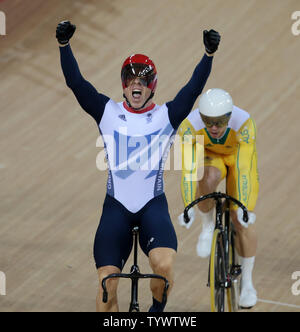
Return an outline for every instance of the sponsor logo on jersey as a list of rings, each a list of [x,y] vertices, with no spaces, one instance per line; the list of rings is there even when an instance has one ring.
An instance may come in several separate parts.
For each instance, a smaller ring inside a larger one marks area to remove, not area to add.
[[[250,137],[248,129],[244,129],[244,130],[240,132],[240,133],[242,137],[242,139],[241,137],[242,141],[248,144],[249,143],[249,139]]]
[[[244,202],[247,202],[248,198],[248,180],[246,175],[242,175],[242,197]]]
[[[123,114],[120,114],[119,117],[121,120],[126,121],[127,121],[126,118],[127,117]]]
[[[151,123],[152,121],[152,113],[147,113],[147,123]]]

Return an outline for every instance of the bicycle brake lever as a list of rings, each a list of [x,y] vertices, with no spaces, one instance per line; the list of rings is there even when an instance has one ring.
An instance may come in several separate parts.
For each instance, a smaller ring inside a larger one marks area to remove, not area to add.
[[[107,291],[103,291],[103,298],[102,299],[103,303],[107,303],[108,298],[108,294]]]
[[[167,301],[167,291],[169,287],[169,284],[167,280],[165,280],[165,285],[163,294],[162,299],[162,303],[166,303]]]
[[[103,294],[102,299],[103,303],[107,303],[108,298],[108,294],[105,282],[105,277],[102,281]]]
[[[247,210],[243,210],[243,221],[247,223],[249,219]]]
[[[186,210],[184,210],[184,221],[187,225],[189,223],[190,219]]]

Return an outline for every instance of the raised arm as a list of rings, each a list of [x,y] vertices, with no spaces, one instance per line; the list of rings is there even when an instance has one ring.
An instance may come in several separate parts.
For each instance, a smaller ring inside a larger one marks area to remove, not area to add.
[[[56,37],[59,43],[60,48],[60,56],[62,69],[64,74],[67,86],[72,90],[82,108],[96,120],[97,124],[99,124],[104,111],[105,106],[109,99],[109,98],[104,95],[97,92],[93,85],[84,79],[81,73],[77,62],[72,52],[69,42],[75,31],[76,27],[68,21],[64,21],[59,24],[56,31]]]
[[[215,30],[203,31],[203,37],[206,53],[200,62],[196,67],[191,78],[187,84],[182,88],[176,96],[173,101],[167,103],[169,114],[170,121],[173,127],[177,129],[182,121],[185,119],[191,110],[197,98],[201,93],[206,83],[211,71],[212,66],[213,56],[217,49],[220,41],[220,35]]]

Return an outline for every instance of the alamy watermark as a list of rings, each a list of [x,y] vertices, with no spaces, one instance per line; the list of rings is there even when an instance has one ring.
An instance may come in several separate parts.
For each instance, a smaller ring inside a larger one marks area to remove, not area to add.
[[[300,35],[300,11],[296,11],[292,13],[291,18],[291,19],[295,21],[292,26],[291,29],[293,35],[296,36]]]
[[[293,272],[292,276],[292,280],[296,280],[293,284],[291,288],[291,290],[292,294],[296,296],[300,295],[300,271],[297,271]]]
[[[0,271],[0,295],[6,295],[6,276],[4,272]]]
[[[96,147],[106,147],[98,153],[96,160],[96,165],[99,171],[104,171],[106,170],[115,171],[116,176],[124,179],[128,177],[136,171],[144,171],[149,173],[146,178],[153,176],[155,171],[181,170],[185,170],[185,181],[200,181],[203,177],[204,169],[203,165],[204,161],[204,135],[198,135],[195,136],[188,134],[181,136],[176,134],[171,138],[169,134],[163,135],[158,135],[154,133],[148,135],[132,136],[128,135],[126,127],[123,127],[112,135],[103,135],[99,136],[96,143]],[[172,145],[173,146],[172,153],[172,157],[169,153]]]
[[[6,16],[4,12],[0,11],[0,35],[6,35]]]

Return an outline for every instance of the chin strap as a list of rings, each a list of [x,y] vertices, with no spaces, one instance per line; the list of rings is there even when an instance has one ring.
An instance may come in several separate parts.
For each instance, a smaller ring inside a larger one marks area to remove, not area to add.
[[[143,109],[145,105],[146,105],[149,100],[153,98],[154,94],[152,91],[149,97],[140,108],[136,108],[132,107],[128,99],[123,92],[123,97],[124,97],[128,106],[134,110],[138,111],[139,110]]]

